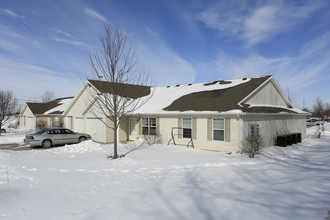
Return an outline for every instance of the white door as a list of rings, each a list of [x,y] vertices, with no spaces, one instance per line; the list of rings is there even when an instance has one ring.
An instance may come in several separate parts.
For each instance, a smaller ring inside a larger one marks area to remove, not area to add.
[[[106,128],[103,122],[98,118],[87,118],[86,125],[86,133],[92,136],[92,140],[99,142],[104,143],[106,142]]]
[[[137,136],[137,131],[136,127],[137,123],[137,119],[135,118],[129,118],[129,140],[136,140]]]

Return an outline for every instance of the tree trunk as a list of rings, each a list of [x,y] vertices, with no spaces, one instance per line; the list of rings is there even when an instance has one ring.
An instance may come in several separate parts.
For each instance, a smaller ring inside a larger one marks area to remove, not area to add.
[[[114,152],[113,159],[117,159],[118,157],[118,153],[117,151],[120,139],[119,133],[120,129],[120,122],[118,118],[114,120],[114,129],[115,127],[114,134]]]

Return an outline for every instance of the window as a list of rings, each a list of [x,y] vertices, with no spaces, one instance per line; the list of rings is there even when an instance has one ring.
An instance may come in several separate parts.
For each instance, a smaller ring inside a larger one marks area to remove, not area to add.
[[[249,128],[248,133],[249,131],[249,136],[259,136],[259,124],[250,124],[248,130]]]
[[[52,135],[56,134],[57,135],[62,133],[60,129],[51,129],[53,130],[49,130],[47,133]]]
[[[192,119],[190,118],[183,118],[182,121],[183,134],[183,138],[191,138],[192,130]]]
[[[62,129],[62,134],[72,134],[74,133],[70,130],[66,129]]]
[[[145,135],[156,135],[156,118],[142,118],[142,134]]]
[[[224,141],[224,119],[213,119],[213,140],[217,140]]]

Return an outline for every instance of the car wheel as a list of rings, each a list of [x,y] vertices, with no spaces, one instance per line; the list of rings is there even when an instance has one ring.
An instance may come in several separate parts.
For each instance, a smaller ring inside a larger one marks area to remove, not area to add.
[[[79,137],[78,142],[80,143],[86,140],[86,137]]]
[[[1,133],[6,133],[6,130],[5,129],[1,129]]]
[[[44,148],[48,148],[52,146],[52,142],[49,140],[44,140],[42,143],[42,147]]]

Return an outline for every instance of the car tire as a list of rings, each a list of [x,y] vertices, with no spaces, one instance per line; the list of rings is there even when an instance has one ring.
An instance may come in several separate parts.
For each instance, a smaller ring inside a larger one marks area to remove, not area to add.
[[[1,133],[6,133],[6,130],[5,129],[1,129]]]
[[[49,140],[44,140],[42,143],[42,147],[45,148],[50,148],[52,146],[52,142]]]
[[[86,137],[82,136],[83,137],[79,137],[78,142],[80,143],[86,140]]]

